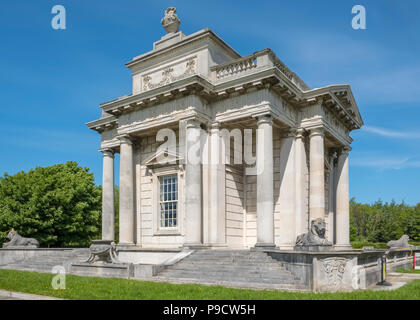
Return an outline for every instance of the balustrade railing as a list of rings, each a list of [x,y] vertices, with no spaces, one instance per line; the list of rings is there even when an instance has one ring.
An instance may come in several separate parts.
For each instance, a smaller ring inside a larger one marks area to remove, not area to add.
[[[266,49],[245,57],[237,59],[231,62],[215,66],[211,68],[211,77],[213,81],[218,81],[233,77],[237,77],[255,70],[266,68],[275,67],[287,77],[292,82],[303,90],[309,90],[309,87],[294,73],[282,62],[279,60],[271,50]]]

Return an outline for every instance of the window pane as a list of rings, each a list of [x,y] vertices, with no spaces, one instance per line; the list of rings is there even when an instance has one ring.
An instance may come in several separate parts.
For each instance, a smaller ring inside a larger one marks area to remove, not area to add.
[[[159,182],[160,186],[159,188],[160,196],[159,194],[160,210],[160,226],[164,228],[167,227],[177,227],[177,211],[178,189],[178,180],[176,175],[172,175],[170,176],[163,176],[159,177]]]

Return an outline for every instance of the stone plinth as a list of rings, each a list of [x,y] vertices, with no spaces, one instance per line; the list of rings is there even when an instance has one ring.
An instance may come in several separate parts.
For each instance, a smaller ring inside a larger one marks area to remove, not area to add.
[[[295,246],[294,249],[295,251],[304,252],[326,252],[333,251],[334,249],[332,245],[324,246],[320,246],[314,245],[316,246]]]
[[[111,277],[121,278],[125,278],[127,279],[132,278],[134,273],[133,264],[129,264],[121,263],[117,264],[99,263],[94,264],[86,262],[79,263],[75,263],[71,264],[70,269],[70,273],[73,274],[85,276]]]

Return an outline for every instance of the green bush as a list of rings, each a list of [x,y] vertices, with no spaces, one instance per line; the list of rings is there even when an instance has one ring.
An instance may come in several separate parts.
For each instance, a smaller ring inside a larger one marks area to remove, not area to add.
[[[386,243],[367,242],[363,242],[355,241],[350,243],[354,249],[361,249],[364,247],[369,247],[371,246],[375,248],[376,249],[386,249]]]
[[[20,172],[12,176],[6,174],[0,178],[0,244],[5,241],[5,236],[12,227],[22,236],[35,238],[39,241],[41,246],[56,247],[86,246],[90,244],[91,240],[100,237],[101,213],[101,187],[95,186],[93,174],[86,168],[79,167],[76,162],[68,162],[64,164],[59,164],[48,167],[38,167],[28,172]]]
[[[371,205],[358,203],[353,199],[350,200],[350,235],[351,241],[358,245],[358,243],[372,243],[383,247],[378,243],[385,243],[385,248],[388,241],[400,239],[403,234],[408,235],[413,242],[420,242],[420,203],[416,206],[409,206],[403,202],[398,204],[393,201],[390,203],[385,203],[378,201]]]

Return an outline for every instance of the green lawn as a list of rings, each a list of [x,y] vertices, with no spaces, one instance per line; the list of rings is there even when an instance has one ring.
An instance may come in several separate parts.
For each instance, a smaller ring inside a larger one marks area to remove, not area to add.
[[[409,273],[416,274],[420,274],[420,270],[406,269],[397,269],[396,272],[403,273]]]
[[[386,299],[420,299],[420,280],[416,280],[397,290],[391,291],[360,291],[348,293],[301,293],[235,289],[218,286],[208,286],[192,284],[175,284],[119,279],[83,277],[71,275],[66,275],[66,290],[54,290],[51,286],[51,281],[54,275],[50,274],[10,270],[0,270],[0,289],[71,299],[135,299],[166,300],[170,299],[185,300],[193,299],[204,300],[220,299],[225,300],[298,300],[332,300],[353,299],[357,300]]]

